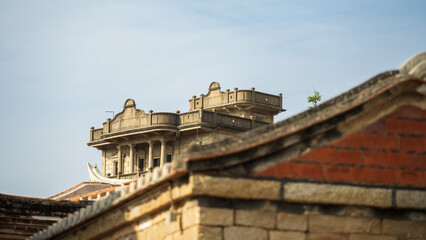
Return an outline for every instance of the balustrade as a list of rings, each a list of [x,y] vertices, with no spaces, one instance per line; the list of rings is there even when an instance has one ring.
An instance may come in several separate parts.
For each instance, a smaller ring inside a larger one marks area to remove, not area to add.
[[[267,123],[259,121],[225,114],[218,113],[211,111],[200,110],[179,114],[181,113],[153,113],[150,111],[148,124],[143,124],[133,129],[137,130],[139,129],[143,130],[143,128],[168,125],[172,127],[184,126],[189,125],[200,123],[209,123],[226,127],[237,128],[237,129],[248,130],[260,126],[267,124]],[[91,129],[91,142],[98,141],[102,139],[103,131],[105,129]],[[253,98],[247,93],[251,93],[251,91],[246,91],[241,93],[241,99],[246,100],[250,100]],[[123,129],[116,129],[107,134],[123,131],[129,129],[125,128]]]
[[[91,131],[91,137],[90,141],[97,141],[101,140],[101,137],[103,133],[103,129],[102,128],[98,129],[94,129],[92,126]]]
[[[195,123],[199,123],[201,118],[201,112],[199,111],[192,111],[194,112],[189,112],[181,114],[180,115],[180,125],[186,125]]]
[[[229,89],[225,92],[220,92],[220,95],[211,96],[203,95],[197,99],[194,95],[190,102],[190,110],[200,109],[213,107],[223,105],[234,103],[247,103],[267,105],[280,108],[282,107],[282,94],[275,95],[254,91],[254,87],[252,90],[239,90],[235,87],[234,91],[229,91]]]

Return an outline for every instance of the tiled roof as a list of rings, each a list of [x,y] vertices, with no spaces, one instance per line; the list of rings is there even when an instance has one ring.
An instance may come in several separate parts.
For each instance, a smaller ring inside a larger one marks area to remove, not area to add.
[[[82,182],[64,191],[53,196],[49,197],[49,199],[71,199],[79,200],[79,198],[75,199],[75,196],[82,195],[92,192],[112,187],[113,185],[108,183],[94,182]]]
[[[60,197],[74,191],[79,188],[80,188],[85,185],[95,184],[100,185],[110,185],[112,184],[102,183],[95,182],[97,183],[91,182],[82,182],[78,184],[65,190],[50,197],[47,199],[60,199]]]
[[[45,229],[50,225],[56,222],[62,218],[82,208],[88,204],[88,202],[72,201],[56,200],[40,198],[35,198],[11,195],[4,194],[0,194],[0,238],[2,238],[2,234],[6,234],[9,236],[23,237],[30,236],[36,232]]]
[[[111,187],[83,194],[74,196],[70,198],[68,198],[66,199],[72,201],[85,200],[100,200],[101,198],[106,196],[114,192],[117,187],[120,187],[118,186],[115,186]]]
[[[172,171],[170,163],[167,163],[160,168],[154,168],[153,172],[149,172],[142,178],[140,178],[136,181],[130,182],[128,186],[117,187],[113,193],[85,208],[79,209],[81,210],[64,218],[60,221],[48,227],[48,228],[33,235],[28,239],[48,239],[69,228],[77,226],[88,220],[93,218],[105,211],[109,208],[131,198],[133,194],[144,191],[153,187],[156,185],[174,178],[178,178],[187,172],[183,171]]]

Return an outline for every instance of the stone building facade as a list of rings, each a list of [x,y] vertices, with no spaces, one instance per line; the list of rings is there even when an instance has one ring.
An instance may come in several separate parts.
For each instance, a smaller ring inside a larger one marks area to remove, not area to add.
[[[167,113],[163,112],[155,113],[151,110],[147,113],[137,108],[134,99],[126,100],[123,111],[119,113],[112,119],[107,119],[102,128],[97,129],[91,128],[89,145],[102,151],[102,176],[121,179],[135,179],[156,167],[160,166],[177,158],[192,144],[206,145],[225,137],[230,136],[261,126],[272,123],[275,115],[283,111],[282,106],[282,95],[273,95],[256,91],[253,87],[251,90],[240,90],[236,88],[232,90],[221,91],[219,83],[214,82],[210,84],[208,93],[197,98],[193,96],[189,101],[189,112],[181,113]]]

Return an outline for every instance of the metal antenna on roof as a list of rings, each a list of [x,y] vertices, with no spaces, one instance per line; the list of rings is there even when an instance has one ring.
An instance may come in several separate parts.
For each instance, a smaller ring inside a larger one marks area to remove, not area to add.
[[[112,118],[116,117],[115,116],[115,115],[114,111],[106,111],[104,112],[111,113],[112,113],[113,117]]]

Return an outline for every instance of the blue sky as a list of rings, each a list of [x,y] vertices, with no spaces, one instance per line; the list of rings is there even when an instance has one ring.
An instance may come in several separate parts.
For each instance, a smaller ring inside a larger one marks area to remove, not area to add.
[[[283,105],[288,111],[275,118],[281,120],[307,109],[306,96],[312,95],[314,86],[326,101],[384,71],[398,68],[409,57],[426,50],[426,1],[184,1],[28,1],[2,0],[0,4],[0,151],[0,193],[40,197],[48,197],[89,179],[86,162],[100,164],[101,152],[87,146],[90,126],[99,127],[110,115],[106,110],[120,112],[126,98],[134,98],[139,109],[174,112],[178,110],[187,111],[191,96],[206,93],[210,82],[219,81],[223,89],[237,87],[244,90],[254,87],[259,91],[275,94],[283,93]]]

